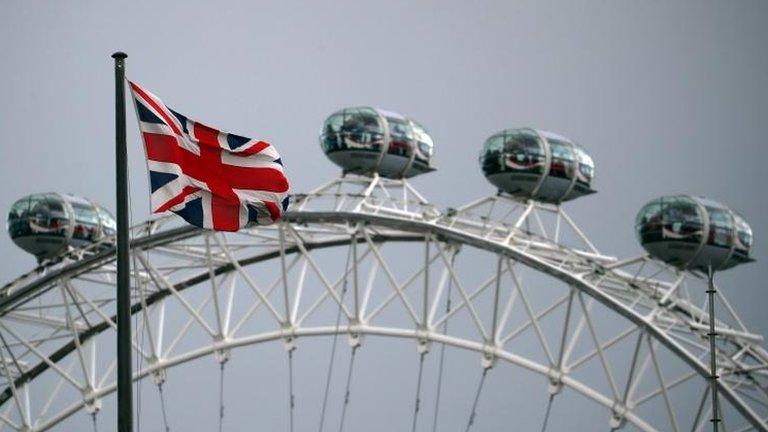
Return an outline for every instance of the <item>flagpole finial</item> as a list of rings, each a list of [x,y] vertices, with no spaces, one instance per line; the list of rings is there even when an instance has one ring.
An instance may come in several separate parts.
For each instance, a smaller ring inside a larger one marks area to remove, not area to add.
[[[129,56],[125,53],[121,51],[119,51],[114,53],[113,53],[111,57],[115,59],[124,59],[128,57]]]

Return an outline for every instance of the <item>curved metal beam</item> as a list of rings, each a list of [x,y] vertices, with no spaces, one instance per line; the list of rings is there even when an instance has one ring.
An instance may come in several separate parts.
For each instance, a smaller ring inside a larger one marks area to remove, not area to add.
[[[709,372],[705,365],[681,345],[643,316],[608,295],[585,279],[584,275],[573,275],[537,257],[501,243],[496,242],[459,230],[432,222],[353,212],[315,211],[288,211],[284,218],[287,222],[300,223],[325,223],[346,224],[352,222],[392,228],[403,232],[420,234],[420,241],[425,232],[432,233],[441,241],[464,244],[506,256],[573,286],[589,295],[602,304],[637,325],[679,357],[704,378],[708,376]],[[10,308],[34,298],[53,286],[54,282],[62,277],[72,277],[115,260],[113,248],[65,267],[11,293],[0,300],[0,316],[6,314]],[[131,247],[145,249],[191,237],[201,231],[191,227],[184,227],[170,230],[137,239],[132,242]],[[726,398],[757,430],[768,431],[768,427],[754,411],[729,387],[722,382],[718,382],[719,389]],[[188,286],[204,281],[208,278],[202,275],[192,279],[201,278]],[[0,401],[4,402],[9,399],[6,397]],[[134,313],[141,309],[135,307]]]
[[[484,354],[489,354],[488,348],[485,344],[454,337],[431,331],[399,329],[364,325],[354,325],[352,326],[330,326],[301,328],[289,331],[283,329],[235,339],[224,340],[177,357],[159,362],[134,373],[134,380],[142,379],[154,372],[198,359],[220,350],[229,350],[245,346],[276,341],[289,337],[304,337],[327,336],[352,332],[364,335],[420,340],[424,339]],[[609,409],[613,407],[615,401],[571,376],[562,376],[562,382],[573,390]],[[491,353],[499,359],[547,377],[549,371],[548,367],[496,347]],[[41,430],[47,430],[83,408],[85,401],[79,401],[62,410],[59,414],[39,426]],[[628,410],[625,414],[626,419],[645,432],[657,432],[655,428],[647,423],[633,412]],[[116,385],[112,384],[94,392],[92,397],[101,398],[116,391]]]

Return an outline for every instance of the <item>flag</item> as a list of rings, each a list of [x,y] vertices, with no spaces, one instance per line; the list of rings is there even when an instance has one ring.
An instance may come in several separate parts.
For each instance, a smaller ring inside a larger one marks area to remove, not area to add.
[[[129,80],[146,153],[151,191],[151,209],[153,213],[172,212],[180,216],[189,223],[198,227],[222,231],[237,231],[247,226],[271,224],[279,220],[287,209],[289,202],[289,186],[279,154],[270,143],[222,131],[190,119],[169,108],[156,96]]]

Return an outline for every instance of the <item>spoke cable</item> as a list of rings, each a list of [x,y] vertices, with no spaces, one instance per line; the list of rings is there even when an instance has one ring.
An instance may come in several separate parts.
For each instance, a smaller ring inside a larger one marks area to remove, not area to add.
[[[412,423],[412,432],[416,431],[418,416],[420,409],[420,397],[422,381],[424,360],[426,355],[426,351],[420,353],[419,368],[417,381],[416,394],[414,404],[414,413]]]
[[[559,348],[557,364],[556,367],[559,374],[562,369],[562,365],[566,347],[566,342],[568,335],[571,314],[572,310],[573,299],[575,292],[575,288],[571,287],[569,292],[569,296],[565,314],[562,334]],[[556,395],[560,393],[556,387],[550,394],[548,400],[544,418],[542,425],[541,432],[546,432],[553,402]],[[556,384],[558,387],[562,385],[560,376]]]
[[[97,414],[95,410],[94,412],[91,413],[91,417],[92,421],[93,429],[94,432],[98,432],[97,418]]]
[[[432,430],[433,432],[437,432],[437,427],[442,388],[442,384],[444,373],[444,364],[446,345],[444,344],[440,344],[440,349],[438,369],[438,374],[436,394]],[[448,285],[445,310],[446,316],[451,312],[452,305],[451,300],[452,287],[453,277],[448,277]],[[448,329],[448,323],[449,319],[446,319],[442,326],[442,334],[446,336]],[[455,251],[451,258],[451,268],[454,264],[456,255]]]
[[[295,406],[294,387],[293,355],[293,349],[288,349],[289,377],[288,401],[289,409],[289,431],[292,432],[294,431],[294,410]]]
[[[551,409],[555,395],[555,393],[551,393],[549,396],[547,405],[543,422],[541,432],[546,432],[547,427],[549,418],[550,417]]]
[[[223,432],[224,410],[224,381],[225,361],[220,361],[219,388],[219,429],[218,427],[219,432]]]
[[[163,391],[163,383],[159,382],[157,385],[160,399],[160,404],[162,416],[164,427],[164,432],[170,432],[170,429],[167,418],[166,403]]]
[[[468,432],[471,428],[476,418],[476,412],[479,401],[480,396],[485,383],[485,379],[490,368],[484,368],[478,386],[475,396],[472,408],[465,431]]]
[[[334,335],[332,339],[332,346],[326,380],[321,415],[319,425],[319,432],[323,431],[329,393],[335,358],[335,354],[338,340],[338,331],[340,327],[341,316],[343,308],[342,306],[345,295],[347,291],[348,277],[352,248],[351,245],[347,252],[342,288],[337,311]],[[356,236],[355,234],[352,241],[356,241]]]
[[[347,408],[349,404],[350,398],[351,378],[352,380],[353,369],[356,356],[356,352],[360,345],[355,345],[357,346],[352,347],[347,377],[345,392],[342,410],[339,428],[339,432],[343,432],[345,423]]]

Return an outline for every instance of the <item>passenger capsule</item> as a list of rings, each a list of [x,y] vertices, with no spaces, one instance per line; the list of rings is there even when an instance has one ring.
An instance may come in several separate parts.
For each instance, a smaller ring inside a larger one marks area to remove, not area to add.
[[[754,261],[749,257],[753,241],[751,228],[738,213],[719,203],[705,198],[682,195],[661,197],[651,201],[642,208],[636,217],[636,233],[641,244],[650,255],[682,269],[691,269],[706,270],[711,265],[713,270],[726,269],[742,263]]]
[[[320,138],[321,146],[326,155],[346,172],[367,175],[375,173],[388,178],[404,178],[411,177],[434,170],[431,164],[434,147],[432,138],[420,124],[399,114],[369,107],[355,107],[341,110],[331,115],[325,122]]]
[[[552,133],[528,128],[503,130],[487,139],[479,156],[479,161],[484,174],[489,181],[500,190],[517,197],[551,203],[558,203],[574,199],[584,195],[594,193],[591,184],[594,174],[594,162],[581,146],[566,138]]]
[[[79,248],[117,234],[115,218],[103,208],[84,198],[68,194],[46,193],[30,195],[19,200],[12,206],[8,216],[7,229],[10,236],[16,245],[35,256],[40,260],[53,257],[71,248]]]

